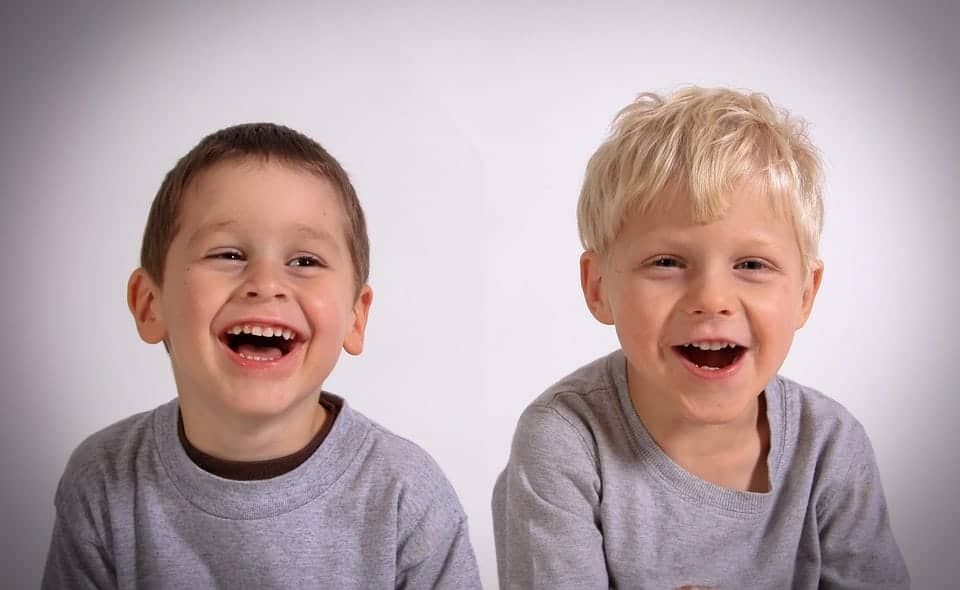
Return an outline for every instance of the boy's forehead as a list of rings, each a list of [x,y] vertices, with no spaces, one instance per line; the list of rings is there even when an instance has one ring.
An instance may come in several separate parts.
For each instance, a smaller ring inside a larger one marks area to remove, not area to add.
[[[283,226],[284,230],[299,237],[331,240],[333,227],[339,228],[346,222],[342,201],[335,187],[327,178],[302,166],[276,160],[266,160],[248,157],[227,159],[213,164],[197,172],[184,188],[178,218],[178,233],[187,233],[186,238],[192,241],[196,234],[236,230],[249,225],[264,225],[273,222]]]
[[[651,200],[646,210],[636,212],[655,221],[659,224],[684,225],[705,225],[729,218],[749,217],[771,221],[789,221],[785,209],[777,198],[766,189],[754,182],[744,181],[739,183],[731,190],[717,194],[698,194],[688,189],[670,188]]]
[[[306,180],[312,184],[322,185],[325,190],[334,191],[333,185],[327,177],[311,168],[308,164],[292,162],[274,157],[244,156],[233,156],[216,161],[201,168],[193,174],[184,188],[184,196],[191,192],[198,195],[220,192],[226,187],[246,186],[252,183],[274,184],[293,179]]]
[[[629,212],[624,216],[618,237],[635,240],[645,237],[672,238],[679,240],[701,228],[713,227],[725,230],[721,235],[740,241],[768,242],[785,238],[796,240],[795,231],[785,208],[780,205],[773,196],[761,188],[744,184],[734,190],[707,198],[697,198],[688,191],[674,189],[653,199],[645,209]]]
[[[303,165],[278,160],[252,157],[241,157],[218,161],[198,171],[188,182],[183,191],[180,209],[182,223],[189,216],[204,215],[220,210],[233,213],[241,198],[262,200],[272,202],[291,192],[301,192],[317,198],[304,200],[307,205],[315,203],[317,207],[306,207],[301,210],[304,215],[319,211],[324,217],[331,214],[331,207],[337,213],[343,214],[341,200],[335,187],[329,179]]]

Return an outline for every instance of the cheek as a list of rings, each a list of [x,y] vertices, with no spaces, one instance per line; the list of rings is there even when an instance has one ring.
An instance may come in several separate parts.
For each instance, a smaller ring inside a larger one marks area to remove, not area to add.
[[[214,281],[206,280],[203,274],[187,267],[186,272],[178,276],[176,284],[170,284],[169,301],[170,307],[175,307],[174,314],[171,318],[173,322],[188,328],[191,326],[205,329],[219,308],[218,301],[222,301],[221,292],[222,288]]]
[[[636,349],[640,351],[653,351],[659,348],[662,334],[670,315],[669,306],[660,298],[634,293],[625,300],[620,300],[623,304],[616,307],[614,316],[616,329],[619,339],[624,346]]]
[[[316,326],[323,329],[341,331],[347,324],[352,314],[352,309],[348,296],[337,291],[329,292],[314,295],[304,300],[305,312]]]
[[[761,341],[766,343],[767,348],[778,353],[785,353],[792,341],[800,314],[800,296],[791,289],[779,289],[753,306],[753,312],[752,324],[761,337]]]

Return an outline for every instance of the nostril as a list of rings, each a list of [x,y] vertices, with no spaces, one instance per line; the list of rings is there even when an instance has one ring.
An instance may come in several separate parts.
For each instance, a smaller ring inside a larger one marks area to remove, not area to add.
[[[252,291],[247,291],[246,296],[249,297],[254,298],[258,296],[258,293],[255,291],[250,290]]]

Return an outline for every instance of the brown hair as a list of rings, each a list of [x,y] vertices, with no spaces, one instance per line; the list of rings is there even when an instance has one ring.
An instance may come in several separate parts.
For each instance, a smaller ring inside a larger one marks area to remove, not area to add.
[[[205,137],[179,161],[166,175],[152,203],[142,241],[140,264],[158,285],[162,285],[165,261],[170,246],[179,228],[179,217],[186,188],[200,172],[218,162],[229,159],[250,157],[265,159],[275,158],[289,164],[301,166],[330,182],[340,195],[347,220],[346,235],[354,270],[357,292],[367,282],[369,275],[369,244],[364,215],[354,188],[346,172],[335,158],[309,137],[285,126],[269,123],[247,123],[222,129]]]

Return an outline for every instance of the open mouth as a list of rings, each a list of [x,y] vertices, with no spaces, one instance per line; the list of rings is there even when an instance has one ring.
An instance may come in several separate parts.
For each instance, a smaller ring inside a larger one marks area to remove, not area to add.
[[[268,362],[277,360],[289,354],[300,341],[299,335],[291,329],[286,327],[256,324],[239,324],[231,327],[222,334],[220,339],[225,345],[242,358],[255,361]]]
[[[707,370],[719,370],[735,364],[743,355],[747,351],[746,347],[730,342],[693,342],[672,347],[677,353],[699,368]]]

